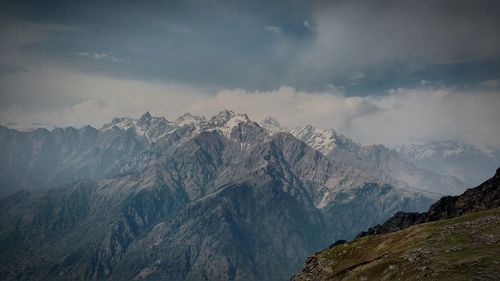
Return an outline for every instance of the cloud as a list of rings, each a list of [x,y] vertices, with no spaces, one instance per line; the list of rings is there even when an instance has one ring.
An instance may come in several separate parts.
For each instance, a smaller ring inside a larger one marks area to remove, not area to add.
[[[322,128],[333,128],[364,143],[382,143],[390,146],[430,139],[459,139],[482,146],[493,146],[500,147],[500,132],[498,128],[500,97],[499,92],[466,92],[453,88],[438,88],[392,89],[389,94],[382,96],[348,97],[338,92],[302,92],[289,87],[282,87],[275,91],[265,92],[249,92],[241,90],[223,91],[217,94],[211,103],[249,113],[258,119],[271,114],[291,126],[297,126],[309,123]],[[210,107],[210,103],[204,103],[205,107]]]
[[[306,1],[298,0],[270,2],[266,1],[166,1],[153,1],[147,5],[140,1],[125,1],[118,11],[114,2],[93,0],[75,3],[50,0],[42,2],[10,1],[0,12],[0,22],[3,16],[12,20],[0,23],[0,62],[27,67],[35,61],[42,61],[49,64],[63,64],[72,68],[107,75],[111,74],[132,79],[139,77],[185,84],[225,88],[243,88],[249,90],[272,90],[284,85],[311,90],[320,89],[331,83],[356,89],[361,96],[371,89],[384,90],[424,79],[443,80],[449,85],[456,82],[477,84],[478,80],[496,77],[500,60],[500,38],[497,34],[500,26],[500,5],[494,1],[482,0],[473,1],[457,0],[452,2],[427,0],[417,1]],[[497,61],[472,73],[459,63],[493,59]],[[364,72],[367,78],[352,82],[350,75],[356,72]],[[131,61],[128,65],[116,63],[89,63],[90,59],[110,62]],[[442,68],[451,64],[457,64],[451,70]],[[78,51],[89,60],[76,56]]]
[[[2,20],[0,18],[0,47],[2,51],[11,50],[16,50],[21,47],[46,41],[50,39],[54,34],[74,31],[77,29],[71,26],[58,24],[35,23],[33,22],[22,21]]]
[[[492,88],[499,87],[500,85],[500,79],[491,79],[493,80],[488,80],[480,83],[481,86],[491,87]]]
[[[80,57],[90,58],[96,60],[106,60],[114,62],[123,62],[126,60],[117,57],[115,56],[111,53],[104,53],[106,52],[97,53],[79,52],[75,54]]]
[[[290,81],[299,81],[303,85],[317,85],[326,81],[348,80],[349,73],[362,69],[378,80],[378,84],[419,75],[425,75],[432,70],[435,78],[437,69],[442,71],[446,66],[455,64],[457,68],[444,70],[447,75],[441,75],[451,81],[457,69],[463,69],[469,66],[459,64],[476,61],[488,60],[497,61],[500,56],[500,38],[497,34],[500,26],[499,3],[494,1],[482,1],[474,2],[458,0],[452,4],[447,1],[384,1],[354,1],[319,1],[313,13],[315,25],[314,40],[295,55],[288,69],[287,77],[291,77]],[[489,73],[498,73],[498,66],[489,67]],[[488,67],[480,69],[488,74]],[[373,80],[367,79],[366,84]],[[461,77],[462,83],[466,80]]]
[[[60,69],[41,69],[11,75],[7,78],[0,78],[2,105],[0,109],[0,121],[4,124],[10,122],[30,124],[36,122],[62,126],[90,124],[97,127],[117,116],[139,116],[147,110],[154,114],[173,119],[185,112],[209,116],[224,108],[246,113],[256,121],[272,115],[286,125],[292,127],[310,124],[323,128],[333,128],[363,143],[381,143],[391,146],[428,139],[445,138],[458,139],[484,146],[500,147],[500,131],[497,124],[500,119],[500,93],[494,90],[469,92],[454,87],[438,87],[396,88],[383,95],[357,96],[347,96],[342,89],[331,87],[323,91],[304,91],[286,86],[270,91],[250,91],[239,89],[213,90],[169,83],[126,80],[65,71]],[[19,90],[14,97],[5,97],[3,90]],[[45,76],[40,75],[39,71],[44,72]]]
[[[26,67],[13,65],[6,63],[4,63],[0,62],[0,75],[5,75],[14,74],[20,72],[27,72],[28,70]]]
[[[303,24],[304,26],[313,31],[317,30],[316,29],[316,27],[312,25],[310,21],[309,20],[305,20]]]
[[[363,63],[385,60],[422,59],[432,63],[460,62],[481,57],[488,57],[500,54],[500,38],[496,35],[500,22],[497,13],[499,9],[499,5],[493,2],[481,1],[474,3],[459,0],[454,2],[452,10],[446,1],[428,1],[425,5],[420,2],[406,1],[392,1],[386,5],[381,5],[376,1],[345,1],[329,2],[318,7],[315,14],[318,25],[318,39],[314,50],[334,54],[333,59],[339,60],[344,58],[355,63],[359,61]]]
[[[62,34],[67,34],[78,30],[74,26],[67,25],[29,22],[25,21],[17,21],[9,19],[3,19],[0,15],[0,76],[6,75],[10,75],[21,72],[28,72],[31,65],[45,59],[41,58],[25,50],[32,50],[41,45]]]
[[[273,26],[266,26],[268,27],[263,28],[267,31],[272,33],[279,34],[281,33],[281,29],[279,27]]]
[[[352,83],[357,83],[362,80],[366,78],[367,76],[364,72],[360,71],[359,71],[352,73],[348,78],[351,82]]]

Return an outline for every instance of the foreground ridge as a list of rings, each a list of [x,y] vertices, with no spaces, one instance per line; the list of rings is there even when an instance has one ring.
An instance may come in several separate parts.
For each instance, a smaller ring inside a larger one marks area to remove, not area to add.
[[[303,269],[291,279],[296,281],[331,280],[471,280],[470,278],[477,277],[481,280],[494,280],[500,276],[500,236],[500,169],[497,169],[495,176],[477,187],[468,190],[461,195],[444,197],[430,207],[429,211],[424,213],[411,213],[399,212],[384,223],[359,234],[352,242],[338,241],[328,249],[315,254],[308,258]]]

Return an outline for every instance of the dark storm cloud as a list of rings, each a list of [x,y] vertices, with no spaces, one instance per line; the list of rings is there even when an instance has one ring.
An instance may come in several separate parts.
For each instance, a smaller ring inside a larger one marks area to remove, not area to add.
[[[494,77],[499,75],[500,47],[500,37],[498,33],[500,26],[500,2],[496,1],[326,1],[316,2],[314,13],[317,26],[317,37],[312,47],[305,52],[298,54],[296,62],[290,69],[290,74],[304,84],[315,85],[332,78],[332,83],[343,83],[353,72],[362,71],[366,73],[366,81],[358,85],[372,90],[392,87],[413,85],[422,79],[443,80],[448,84],[478,82],[461,73],[468,68],[469,64],[488,63],[481,71],[482,75]],[[460,77],[454,80],[455,73]]]
[[[311,40],[311,32],[303,24],[304,20],[311,17],[311,4],[301,1],[207,1],[16,1],[4,3],[4,13],[15,19],[24,21],[65,25],[78,27],[79,30],[55,41],[47,43],[44,51],[57,60],[86,71],[96,71],[94,64],[71,57],[69,54],[80,53],[113,53],[115,56],[130,61],[128,65],[113,66],[99,65],[98,70],[117,75],[124,75],[139,78],[151,78],[190,84],[253,88],[274,86],[278,76],[284,69],[289,60],[301,45],[303,40]],[[280,31],[279,34],[271,33],[265,29],[271,26]]]
[[[34,54],[80,71],[140,79],[151,79],[219,88],[272,89],[284,85],[307,89],[322,89],[328,84],[341,85],[350,88],[351,92],[368,94],[401,85],[408,86],[430,79],[452,84],[457,82],[456,75],[462,83],[478,82],[467,75],[461,75],[464,64],[486,61],[491,66],[482,68],[481,73],[490,80],[499,75],[500,49],[500,38],[497,34],[500,26],[498,1],[252,1],[179,1],[5,1],[1,3],[2,17],[10,21],[47,25],[69,26],[75,30],[29,49]],[[87,60],[77,53],[109,54],[118,59],[105,61]],[[365,76],[353,83],[352,76],[364,72]],[[426,73],[432,73],[432,77],[427,77]],[[117,64],[118,60],[127,64]]]

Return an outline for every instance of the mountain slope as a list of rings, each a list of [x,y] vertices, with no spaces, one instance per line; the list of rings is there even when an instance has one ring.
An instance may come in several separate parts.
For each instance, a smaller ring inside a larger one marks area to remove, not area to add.
[[[150,125],[141,131],[137,120],[117,120],[109,130],[132,133],[137,140],[147,135],[147,149],[117,166],[121,172],[103,179],[79,180],[51,190],[21,192],[0,201],[0,279],[5,280],[156,280],[160,279],[173,280],[284,280],[299,268],[307,253],[321,248],[337,237],[352,237],[362,229],[382,221],[397,210],[421,211],[431,203],[430,199],[420,193],[396,188],[379,181],[355,168],[345,169],[287,132],[272,134],[244,116],[225,111],[208,120],[185,115],[177,121],[183,123],[158,134],[149,134]],[[146,115],[144,121],[155,119]],[[125,127],[130,121],[134,127]]]
[[[304,268],[292,279],[297,281],[346,280],[496,280],[500,274],[500,236],[500,208],[469,214],[452,219],[416,225],[400,231],[380,235],[366,236],[332,248],[316,254],[308,259]]]
[[[289,132],[300,140],[306,143],[340,165],[347,167],[354,167],[361,170],[366,174],[378,179],[383,182],[402,188],[413,190],[417,189],[421,192],[425,192],[437,198],[443,195],[455,194],[459,194],[465,190],[465,184],[456,177],[448,175],[442,175],[418,167],[410,162],[403,159],[398,152],[387,148],[382,145],[372,145],[364,146],[330,129],[319,129],[309,125],[300,128],[290,129],[280,125],[278,121],[273,118],[269,117],[261,121],[261,125],[272,133],[281,132]]]
[[[500,249],[499,225],[500,221],[500,169],[497,169],[495,176],[477,187],[466,191],[462,195],[444,197],[430,207],[429,211],[424,213],[408,213],[400,212],[385,222],[359,234],[357,239],[350,242],[338,241],[328,249],[314,255],[307,260],[304,268],[291,279],[296,280],[357,280],[361,279],[374,280],[402,279],[407,280],[468,280],[473,276],[480,276],[492,280],[500,275],[498,268]]]

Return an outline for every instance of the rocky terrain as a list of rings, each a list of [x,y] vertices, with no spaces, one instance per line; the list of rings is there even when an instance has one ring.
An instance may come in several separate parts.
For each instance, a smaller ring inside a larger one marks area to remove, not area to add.
[[[186,114],[173,121],[145,114],[140,119],[116,118],[99,130],[88,127],[77,130],[72,128],[23,132],[1,128],[2,156],[6,159],[1,170],[3,184],[25,190],[0,200],[0,280],[285,280],[298,270],[307,255],[326,246],[333,240],[343,237],[353,237],[361,230],[383,221],[398,210],[419,211],[428,207],[433,199],[424,191],[391,185],[356,167],[337,162],[287,132],[271,132],[243,114],[224,111],[208,119]]]
[[[318,253],[308,258],[304,267],[292,280],[306,280],[310,281],[331,280],[497,280],[500,275],[500,208],[468,214],[452,219],[416,225],[400,231],[385,234],[365,236]]]
[[[500,275],[500,169],[498,169],[494,177],[477,187],[466,191],[462,195],[445,197],[432,205],[427,213],[398,213],[384,223],[359,234],[357,238],[350,242],[339,241],[331,245],[329,249],[319,252],[308,258],[304,267],[292,280],[491,280],[496,280]]]

